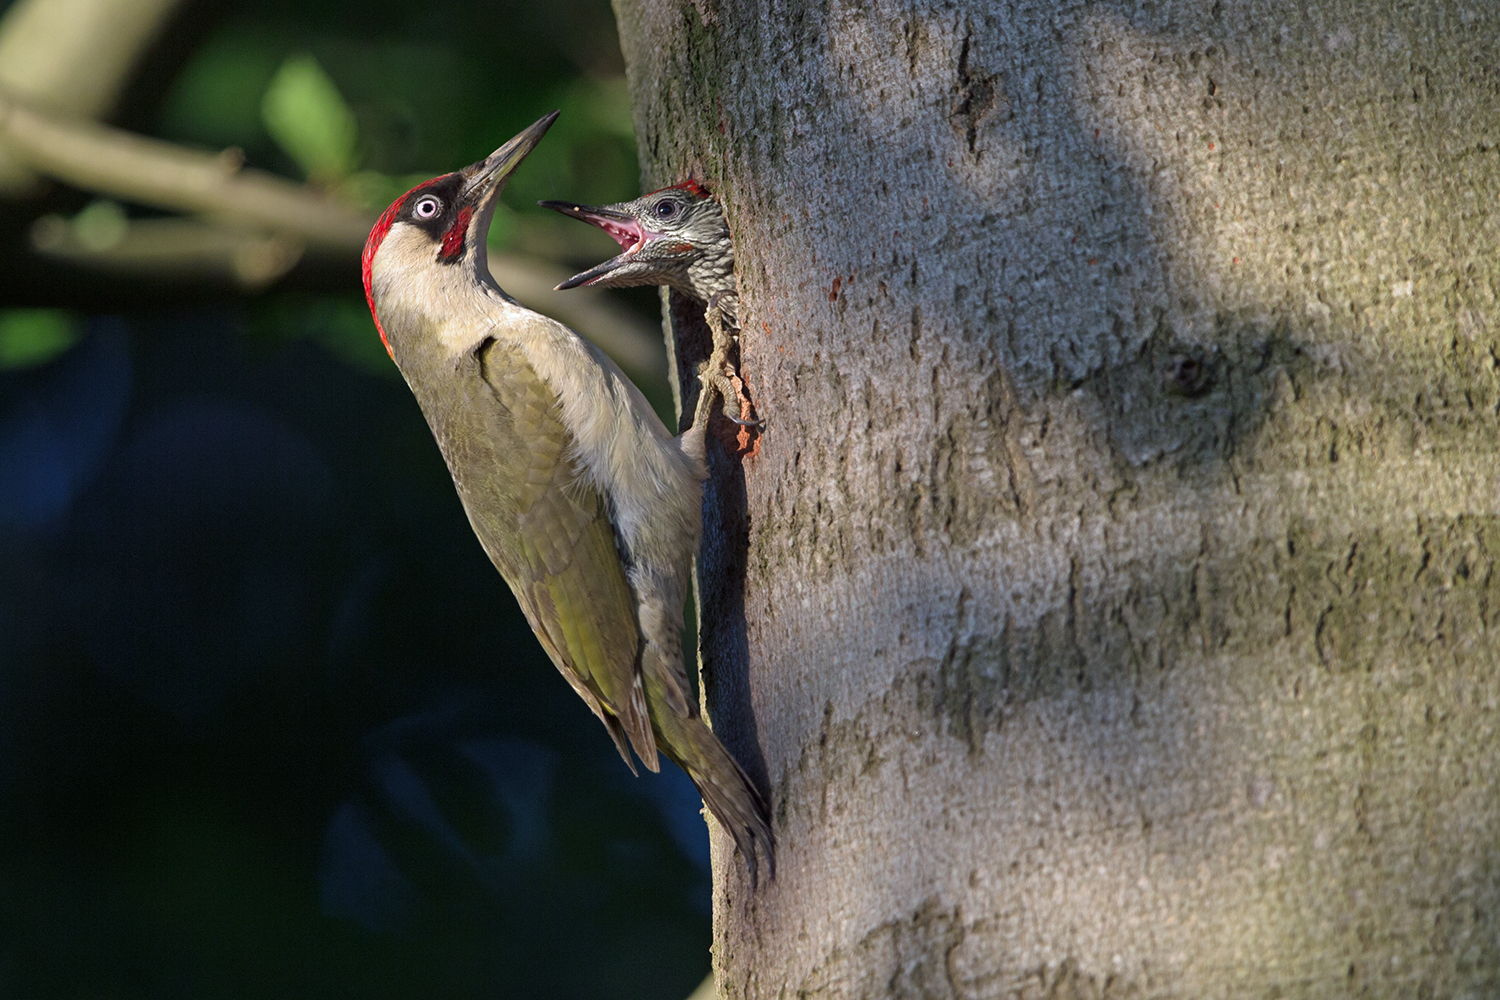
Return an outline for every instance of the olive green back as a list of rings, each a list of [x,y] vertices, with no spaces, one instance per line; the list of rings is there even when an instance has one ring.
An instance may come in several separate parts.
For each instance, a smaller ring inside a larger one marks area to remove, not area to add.
[[[620,725],[649,765],[655,762],[654,742],[636,681],[640,644],[636,604],[625,577],[606,505],[598,492],[579,477],[556,395],[534,372],[519,351],[496,340],[487,340],[472,354],[457,361],[401,351],[401,365],[446,460],[476,536],[513,591],[532,628],[557,667],[610,730],[628,764]]]

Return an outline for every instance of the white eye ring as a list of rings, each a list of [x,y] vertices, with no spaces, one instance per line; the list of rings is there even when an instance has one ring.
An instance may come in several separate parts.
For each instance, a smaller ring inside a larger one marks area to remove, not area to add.
[[[442,213],[442,201],[438,197],[428,194],[418,199],[413,205],[412,213],[415,218],[423,220],[431,220],[437,218]]]

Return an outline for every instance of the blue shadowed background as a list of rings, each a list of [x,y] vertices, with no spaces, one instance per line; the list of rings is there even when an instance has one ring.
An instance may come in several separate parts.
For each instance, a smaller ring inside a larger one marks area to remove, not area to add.
[[[101,190],[31,162],[0,200],[0,732],[0,997],[685,997],[708,971],[708,841],[693,786],[674,768],[632,779],[602,729],[551,666],[472,534],[419,410],[380,345],[359,289],[358,247],[326,247]],[[532,3],[155,0],[167,9],[99,119],[119,128],[272,172],[367,219],[414,182],[477,160],[552,107],[564,116],[510,185],[491,240],[496,255],[561,276],[616,252],[595,230],[527,206],[544,197],[599,203],[639,193],[624,73],[607,1]],[[649,335],[658,300],[648,291],[602,304],[598,327],[661,410],[671,407]],[[22,97],[66,124],[66,94],[54,87]],[[24,11],[56,0],[1,7],[0,37]]]

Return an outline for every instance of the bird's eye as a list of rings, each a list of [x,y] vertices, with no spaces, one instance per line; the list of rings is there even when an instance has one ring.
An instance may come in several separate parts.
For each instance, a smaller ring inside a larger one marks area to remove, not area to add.
[[[659,219],[666,220],[674,218],[678,213],[679,209],[679,205],[675,200],[669,199],[665,199],[657,203],[654,209],[655,214]]]
[[[415,218],[423,220],[435,219],[441,214],[443,206],[441,199],[431,194],[420,197],[413,205],[412,213]]]

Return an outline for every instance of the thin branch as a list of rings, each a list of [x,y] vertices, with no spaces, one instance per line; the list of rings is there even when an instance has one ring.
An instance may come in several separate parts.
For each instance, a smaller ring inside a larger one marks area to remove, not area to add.
[[[0,142],[38,172],[55,177],[77,187],[144,204],[199,214],[242,227],[270,230],[297,237],[313,246],[345,251],[361,247],[374,220],[328,197],[314,194],[305,187],[261,171],[241,168],[238,157],[200,152],[99,124],[63,121],[35,111],[8,95],[0,92]]]
[[[50,112],[75,118],[97,118],[113,107],[141,56],[182,0],[17,0],[0,17],[0,87]],[[21,192],[35,182],[31,173],[0,149],[0,190]]]
[[[98,269],[171,280],[222,279],[254,291],[266,287],[289,271],[302,256],[301,244],[283,237],[234,230],[187,219],[153,219],[121,220],[121,229],[104,240],[86,238],[64,219],[47,215],[32,225],[32,245],[39,253]]]

